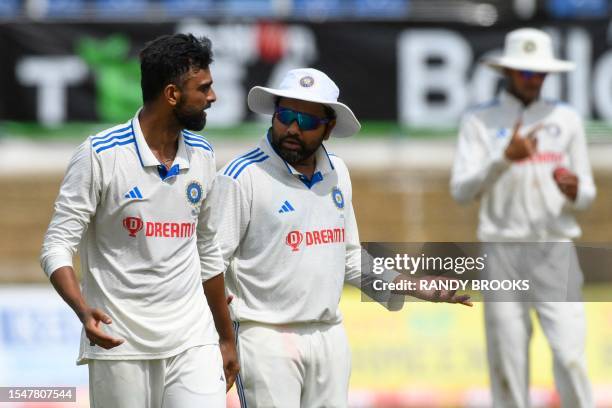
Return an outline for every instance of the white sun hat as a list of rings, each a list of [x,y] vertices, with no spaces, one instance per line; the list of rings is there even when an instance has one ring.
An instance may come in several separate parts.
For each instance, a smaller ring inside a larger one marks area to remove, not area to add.
[[[546,33],[540,30],[531,28],[521,28],[508,33],[505,38],[504,53],[500,56],[487,58],[482,62],[496,69],[501,70],[505,68],[516,70],[525,70],[546,73],[566,72],[574,69],[574,63],[554,58],[551,37]]]
[[[348,137],[360,131],[361,125],[349,107],[342,103],[338,102],[339,89],[336,85],[324,72],[311,68],[297,68],[289,71],[276,89],[258,86],[253,87],[249,92],[247,100],[249,108],[256,113],[265,114],[274,114],[276,97],[289,98],[323,104],[333,109],[336,115],[336,124],[331,133],[332,136],[341,137]]]

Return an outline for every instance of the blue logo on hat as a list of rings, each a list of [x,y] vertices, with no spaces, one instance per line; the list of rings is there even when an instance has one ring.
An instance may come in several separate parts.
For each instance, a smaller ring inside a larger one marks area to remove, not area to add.
[[[341,191],[338,187],[334,187],[331,192],[332,198],[334,203],[338,209],[343,209],[344,207],[344,199],[343,195]]]
[[[188,200],[191,204],[196,205],[201,201],[203,195],[203,191],[202,186],[199,182],[193,181],[188,184],[186,191],[186,195]]]

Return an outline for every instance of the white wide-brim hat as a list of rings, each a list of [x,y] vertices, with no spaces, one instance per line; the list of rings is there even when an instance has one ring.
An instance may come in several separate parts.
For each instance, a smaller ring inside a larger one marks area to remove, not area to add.
[[[265,114],[274,114],[276,98],[281,97],[288,98],[323,104],[333,109],[336,115],[336,123],[330,135],[337,137],[348,137],[360,131],[361,125],[349,107],[338,101],[339,90],[335,83],[324,73],[312,68],[297,68],[289,71],[282,81],[277,89],[258,86],[253,87],[249,92],[247,100],[249,108],[256,113]]]
[[[510,32],[506,35],[503,55],[500,56],[487,58],[483,60],[485,64],[499,70],[506,68],[516,70],[525,70],[537,72],[548,73],[566,72],[574,69],[574,63],[555,58],[553,54],[552,40],[548,34],[540,30],[531,28],[522,28]]]

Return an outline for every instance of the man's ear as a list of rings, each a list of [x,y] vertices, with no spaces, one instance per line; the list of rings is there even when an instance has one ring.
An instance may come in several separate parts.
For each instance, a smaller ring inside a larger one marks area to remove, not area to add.
[[[181,95],[181,90],[174,84],[169,84],[164,88],[163,93],[165,98],[168,104],[174,107],[175,106],[177,105]]]
[[[332,131],[336,124],[336,119],[332,119],[326,126],[325,135],[323,140],[328,140]]]

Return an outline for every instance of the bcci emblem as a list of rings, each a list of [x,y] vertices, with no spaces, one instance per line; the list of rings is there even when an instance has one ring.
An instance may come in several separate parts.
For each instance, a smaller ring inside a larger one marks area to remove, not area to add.
[[[143,229],[143,222],[141,218],[137,217],[126,217],[123,221],[123,227],[127,230],[128,230],[130,238],[131,237],[136,237],[136,233]]]
[[[553,137],[557,137],[561,134],[561,130],[559,126],[555,124],[549,124],[545,126],[544,129],[549,135]]]
[[[199,182],[195,181],[191,181],[188,185],[186,189],[186,193],[187,199],[191,204],[196,205],[201,201],[203,195],[203,191],[202,186]]]
[[[299,82],[302,87],[307,87],[305,88],[311,87],[314,83],[314,79],[310,76],[305,76],[301,78]]]
[[[332,199],[335,205],[338,209],[343,209],[344,207],[344,199],[343,195],[341,191],[338,187],[334,187],[331,193]]]
[[[523,46],[524,51],[527,53],[531,53],[535,51],[536,49],[536,44],[532,41],[526,41]]]
[[[286,244],[291,247],[293,252],[295,252],[299,251],[299,247],[302,242],[304,237],[302,233],[298,230],[294,230],[294,231],[289,232],[286,238]]]

